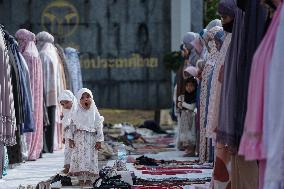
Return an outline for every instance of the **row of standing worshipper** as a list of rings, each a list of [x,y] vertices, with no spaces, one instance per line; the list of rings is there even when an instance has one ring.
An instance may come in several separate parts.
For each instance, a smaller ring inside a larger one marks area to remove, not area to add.
[[[69,47],[65,49],[61,48],[58,44],[54,45],[54,37],[50,34],[46,32],[40,32],[37,36],[33,33],[25,29],[21,29],[17,31],[14,37],[1,26],[0,38],[1,52],[1,61],[0,65],[1,75],[0,93],[1,97],[0,110],[1,119],[0,124],[0,176],[3,170],[5,146],[7,150],[9,164],[15,165],[27,160],[35,160],[41,157],[42,152],[50,152],[62,148],[62,139],[63,135],[59,112],[61,112],[57,99],[58,95],[62,90],[67,89],[77,92],[82,86],[82,80],[80,64],[77,50]]]
[[[284,22],[281,18],[282,1],[266,1],[269,9],[258,1],[251,1],[247,2],[241,1],[236,2],[229,0],[221,0],[218,9],[220,15],[229,15],[232,19],[232,36],[230,44],[226,54],[223,71],[220,72],[221,82],[221,86],[220,101],[218,109],[219,114],[216,118],[217,125],[216,130],[216,157],[213,177],[213,181],[214,188],[226,188],[226,184],[234,188],[284,188],[283,181],[284,177],[283,172],[283,156],[284,158],[283,138],[277,137],[276,133],[281,132],[281,116],[272,111],[272,107],[277,108],[281,113],[281,101],[278,93],[281,89],[277,86],[277,91],[274,89],[277,75],[280,68],[267,67],[271,63],[279,64],[279,51],[283,50],[282,46],[275,43],[281,41],[283,35],[281,26]],[[224,182],[220,178],[225,175],[229,175],[228,180]],[[272,19],[266,15],[271,16],[275,8],[278,7]],[[282,150],[275,152],[274,149],[282,149]],[[267,160],[267,167],[265,164]],[[279,36],[278,40],[275,39]]]
[[[183,64],[178,71],[176,77],[177,84],[175,90],[174,100],[178,109],[179,98],[186,95],[185,85],[187,80],[192,77],[198,82],[197,90],[196,111],[191,113],[195,116],[192,123],[188,124],[183,121],[188,122],[189,118],[183,118],[182,114],[178,115],[177,147],[179,149],[184,149],[180,145],[180,143],[187,143],[188,137],[182,137],[185,136],[194,136],[195,145],[194,149],[186,150],[186,155],[192,155],[195,150],[195,154],[199,154],[200,160],[202,162],[209,161],[209,151],[213,151],[207,146],[206,131],[204,125],[205,113],[205,109],[208,113],[208,105],[206,108],[205,104],[209,99],[209,95],[204,91],[211,82],[207,81],[210,76],[210,81],[212,80],[215,61],[223,41],[224,34],[220,20],[217,19],[210,22],[206,28],[199,34],[189,32],[184,36],[181,48],[181,53],[185,60]],[[187,128],[187,132],[183,132],[185,131],[183,127],[196,127],[190,132]],[[210,152],[211,156],[214,155]],[[205,72],[202,72],[203,68]],[[211,159],[213,162],[213,157]]]
[[[282,0],[269,0],[262,2],[256,0],[248,1],[220,0],[218,7],[218,11],[221,16],[224,35],[220,38],[220,32],[216,32],[216,27],[204,31],[198,36],[191,32],[186,35],[183,41],[186,51],[190,52],[188,66],[183,66],[178,74],[179,80],[183,80],[183,70],[199,79],[198,111],[196,124],[199,129],[199,156],[201,163],[209,160],[207,155],[212,151],[208,150],[208,145],[212,142],[215,147],[214,154],[214,168],[210,187],[216,189],[237,188],[251,189],[258,188],[273,189],[284,188],[284,174],[283,169],[284,165],[283,108],[284,108],[282,86],[280,82],[284,67],[281,63],[283,51],[284,13]],[[198,68],[194,69],[196,65],[196,54],[203,60],[198,62]],[[214,33],[215,44],[210,42]],[[219,40],[223,45],[217,43]]]

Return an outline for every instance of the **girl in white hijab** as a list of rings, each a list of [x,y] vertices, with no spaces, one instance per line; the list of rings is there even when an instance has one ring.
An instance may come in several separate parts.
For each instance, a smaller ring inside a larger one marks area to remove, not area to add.
[[[64,171],[63,171],[66,175],[69,171],[70,167],[71,156],[72,150],[69,145],[69,140],[73,139],[73,133],[74,127],[72,123],[72,117],[77,109],[77,102],[76,98],[71,91],[67,90],[65,90],[60,94],[59,98],[59,102],[61,105],[63,109],[62,112],[63,115],[62,116],[61,122],[64,128],[64,134],[63,143],[65,144],[64,155],[65,156],[64,161]]]
[[[72,140],[71,146],[73,149],[72,154],[69,174],[72,176],[78,176],[80,186],[91,185],[96,175],[97,176],[99,172],[98,165],[98,150],[101,149],[101,144],[104,140],[103,128],[103,124],[104,118],[100,114],[93,99],[92,92],[86,88],[81,88],[77,94],[78,108],[75,112],[73,116],[74,123],[75,125],[74,140]]]

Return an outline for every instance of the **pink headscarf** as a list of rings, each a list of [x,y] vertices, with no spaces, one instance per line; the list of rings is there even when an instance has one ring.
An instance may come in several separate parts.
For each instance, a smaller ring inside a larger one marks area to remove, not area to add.
[[[196,52],[200,55],[203,49],[203,46],[201,41],[199,37],[195,38],[191,43],[191,45],[195,48]]]
[[[192,66],[189,66],[183,71],[189,74],[194,77],[196,77],[198,75],[198,71],[196,67]]]
[[[25,29],[21,29],[16,32],[15,36],[17,39],[19,43],[19,48],[20,52],[22,52],[23,53],[28,47],[33,46],[35,47],[35,34]]]
[[[36,130],[32,133],[28,133],[26,138],[28,146],[29,151],[28,158],[30,160],[34,160],[39,158],[42,150],[43,142],[43,99],[43,80],[42,65],[40,57],[37,49],[35,43],[35,34],[25,29],[19,29],[15,35],[19,43],[19,50],[23,55],[26,61],[29,70],[30,76],[32,96],[33,98],[34,111],[33,115],[35,123]]]

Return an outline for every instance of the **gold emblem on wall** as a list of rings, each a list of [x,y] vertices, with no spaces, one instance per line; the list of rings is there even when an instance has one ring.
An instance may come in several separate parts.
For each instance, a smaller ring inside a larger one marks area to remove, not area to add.
[[[65,37],[69,36],[75,32],[78,26],[79,22],[79,15],[77,10],[70,2],[63,0],[56,0],[47,5],[45,9],[43,11],[41,17],[41,23],[44,30],[58,37]]]

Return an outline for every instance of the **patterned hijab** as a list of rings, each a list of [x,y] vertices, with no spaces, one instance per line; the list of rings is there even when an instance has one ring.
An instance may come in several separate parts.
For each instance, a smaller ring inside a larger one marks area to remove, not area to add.
[[[15,36],[17,39],[19,43],[19,49],[21,53],[26,52],[24,51],[33,52],[38,52],[35,45],[35,34],[25,29],[21,29],[16,32]]]
[[[208,55],[208,58],[206,63],[210,65],[214,66],[217,60],[219,55],[217,47],[215,41],[214,43],[215,36],[218,32],[222,32],[223,30],[223,28],[218,26],[216,26],[209,30],[209,31],[207,35],[208,35],[208,45],[210,49],[210,51]]]
[[[71,109],[64,109],[63,107],[63,114],[64,116],[62,120],[62,125],[63,123],[64,127],[69,126],[71,123],[72,118],[74,114],[74,112],[76,112],[78,104],[77,105],[77,100],[76,98],[70,90],[64,90],[60,95],[58,100],[60,101],[58,102],[65,101],[70,101],[72,102],[72,106]]]
[[[208,31],[213,28],[213,27],[218,26],[222,27],[222,24],[220,19],[215,19],[211,21],[210,21],[208,25],[206,27],[207,32]]]
[[[104,119],[104,117],[100,116],[99,112],[93,99],[93,95],[91,91],[90,90],[86,88],[83,88],[79,90],[76,96],[77,98],[78,105],[78,109],[74,115],[74,121],[77,128],[77,129],[82,130],[84,130],[90,132],[95,132],[102,126]],[[84,93],[88,93],[91,97],[91,105],[89,109],[87,110],[82,107],[80,103],[80,100],[82,96]]]
[[[219,2],[218,9],[219,14],[224,15],[225,15],[229,16],[233,18],[235,17],[235,13],[238,7],[237,6],[235,1],[233,0],[222,0]]]

